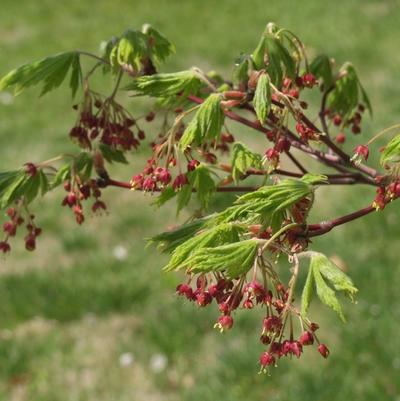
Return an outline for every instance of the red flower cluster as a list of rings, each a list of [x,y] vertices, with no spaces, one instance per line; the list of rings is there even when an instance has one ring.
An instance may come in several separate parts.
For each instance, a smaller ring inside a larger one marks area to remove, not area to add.
[[[27,205],[24,204],[22,200],[16,203],[16,207],[12,207],[8,208],[7,213],[9,220],[3,224],[3,230],[5,237],[0,243],[0,252],[4,254],[9,252],[11,249],[9,242],[10,238],[15,236],[19,227],[26,221],[27,221],[26,227],[27,233],[25,237],[24,236],[25,248],[29,251],[33,251],[36,247],[36,239],[42,232],[41,228],[37,227],[34,221],[35,216],[29,212]],[[25,213],[25,218],[21,216]]]
[[[92,149],[92,142],[97,140],[101,143],[122,151],[137,149],[140,143],[139,141],[145,139],[145,132],[139,127],[136,119],[132,118],[124,108],[113,100],[107,99],[103,102],[99,98],[93,99],[89,93],[86,99],[83,103],[83,108],[80,112],[80,116],[78,122],[71,130],[69,136],[83,148],[88,149]],[[152,121],[154,118],[154,113],[146,115],[146,121]]]
[[[93,213],[98,213],[107,209],[106,204],[100,199],[101,195],[101,191],[98,186],[96,180],[92,179],[89,180],[85,183],[80,183],[79,177],[75,177],[75,178],[64,183],[64,188],[67,193],[62,202],[62,206],[68,206],[73,211],[77,223],[82,224],[85,219],[82,202],[92,197],[95,201],[92,205],[91,209]]]
[[[196,280],[195,289],[190,284],[194,277],[190,278],[188,283],[182,283],[176,288],[177,294],[195,303],[200,307],[204,307],[210,304],[215,300],[221,314],[214,326],[222,332],[230,330],[234,323],[233,312],[240,307],[244,309],[252,309],[257,305],[265,310],[260,338],[261,343],[268,346],[268,350],[262,353],[259,360],[262,372],[266,372],[268,367],[276,364],[277,360],[286,356],[299,358],[303,352],[303,347],[317,343],[319,353],[326,358],[330,352],[325,345],[320,343],[315,333],[319,326],[303,318],[293,306],[293,300],[289,300],[289,291],[282,283],[276,283],[270,290],[255,279],[246,283],[245,276],[232,280],[220,275],[215,275],[200,274]],[[294,340],[293,315],[299,320],[301,332],[298,338]]]
[[[178,173],[173,180],[170,168],[157,166],[157,163],[155,159],[149,159],[145,167],[141,173],[132,177],[131,182],[132,189],[139,189],[148,192],[152,192],[160,190],[164,188],[172,182],[172,188],[176,191],[180,190],[181,188],[189,183],[187,176],[187,173]],[[197,160],[193,159],[187,163],[187,172],[193,171],[201,163]],[[175,158],[171,158],[168,163],[170,167],[174,167],[176,164]]]

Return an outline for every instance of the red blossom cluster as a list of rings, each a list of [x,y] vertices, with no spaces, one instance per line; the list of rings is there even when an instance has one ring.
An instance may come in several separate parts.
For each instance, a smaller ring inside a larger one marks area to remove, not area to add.
[[[400,197],[400,179],[392,182],[386,186],[381,186],[376,189],[376,195],[373,202],[373,206],[378,210],[383,210],[387,204],[395,199]]]
[[[157,166],[157,161],[154,159],[149,159],[145,167],[141,173],[133,176],[131,180],[131,185],[133,189],[139,189],[148,192],[152,192],[160,190],[164,188],[172,182],[172,188],[176,191],[180,190],[181,188],[189,183],[187,173],[192,171],[201,163],[195,159],[188,161],[186,167],[188,172],[184,173],[178,171],[174,179],[173,176],[174,172],[171,172],[171,168],[176,166],[176,158],[171,158],[168,163],[168,167],[163,167]]]
[[[80,183],[79,177],[75,177],[74,179],[64,182],[64,189],[67,193],[62,202],[62,206],[68,206],[73,211],[76,221],[79,225],[83,223],[85,219],[82,202],[90,198],[94,198],[94,202],[91,207],[92,213],[99,213],[107,209],[106,204],[100,199],[101,195],[101,191],[97,184],[96,180],[91,179],[84,183]]]
[[[317,344],[319,353],[325,358],[330,354],[326,345],[320,343],[316,334],[318,325],[303,318],[294,306],[291,291],[278,281],[268,288],[267,284],[263,285],[254,278],[246,283],[246,276],[242,276],[236,279],[229,279],[220,274],[201,274],[196,278],[194,288],[190,285],[194,278],[190,277],[188,282],[178,285],[176,290],[178,295],[182,296],[201,307],[209,305],[215,300],[221,314],[214,326],[222,332],[230,330],[234,323],[233,312],[239,308],[249,310],[258,305],[265,312],[260,335],[260,342],[268,347],[260,356],[261,371],[265,372],[269,366],[275,365],[278,359],[285,356],[294,356],[298,358],[302,355],[304,346]],[[294,338],[294,319],[298,320],[300,328],[298,338]]]
[[[77,122],[70,132],[70,138],[79,144],[79,146],[85,149],[92,149],[92,142],[96,140],[103,144],[122,151],[127,151],[138,148],[141,140],[145,139],[145,133],[139,126],[137,120],[130,115],[120,104],[109,98],[103,101],[98,98],[94,98],[89,94],[84,102]],[[148,121],[152,121],[155,113],[151,112],[144,118]]]
[[[9,219],[3,223],[3,231],[5,235],[4,239],[0,243],[0,252],[4,254],[8,253],[11,249],[11,245],[9,243],[9,239],[16,236],[19,227],[23,225],[26,221],[26,227],[27,233],[24,238],[25,246],[26,250],[31,251],[36,250],[36,238],[41,234],[42,230],[41,228],[37,227],[34,221],[35,216],[30,213],[26,205],[21,201],[17,202],[15,207],[8,208],[6,214]]]

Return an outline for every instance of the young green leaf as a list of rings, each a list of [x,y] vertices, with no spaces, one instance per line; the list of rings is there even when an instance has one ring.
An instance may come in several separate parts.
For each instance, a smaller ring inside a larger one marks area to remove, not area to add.
[[[191,198],[193,190],[193,184],[189,182],[189,183],[180,188],[177,193],[177,216],[181,210],[188,204]]]
[[[314,274],[312,269],[312,265],[310,265],[308,272],[306,281],[303,290],[301,300],[301,314],[305,317],[309,308],[314,292],[314,285],[315,287],[314,278]]]
[[[177,194],[177,192],[171,187],[173,186],[168,186],[170,187],[167,187],[163,190],[153,203],[155,205],[158,207],[160,207],[170,200],[174,198]]]
[[[247,55],[243,55],[236,61],[233,75],[233,79],[235,83],[239,85],[243,83],[247,83],[248,79],[249,61],[249,56]]]
[[[141,60],[147,53],[147,40],[146,35],[139,31],[133,30],[128,30],[123,33],[115,47],[112,50],[110,54],[110,61],[112,66],[115,66],[117,64],[121,66],[127,65],[131,66],[134,70],[139,70],[141,66]]]
[[[345,321],[345,317],[344,317],[341,306],[335,295],[335,291],[327,285],[322,276],[317,266],[315,266],[313,262],[314,260],[312,257],[310,267],[312,269],[316,288],[317,294],[320,300],[326,305],[333,309],[339,316],[342,321]]]
[[[63,183],[71,177],[71,165],[72,164],[68,163],[59,168],[52,181],[51,182],[51,188],[55,188]]]
[[[253,265],[257,253],[258,243],[254,240],[248,240],[244,241],[232,243],[215,247],[203,247],[198,250],[187,260],[185,264],[190,270],[195,273],[223,271],[230,278],[236,278],[241,275],[247,273]]]
[[[87,152],[82,152],[73,160],[71,168],[75,170],[75,173],[79,174],[79,175],[83,180],[84,181],[90,178],[92,172],[93,164],[93,159],[92,155]]]
[[[90,178],[92,172],[93,164],[93,160],[92,155],[86,152],[81,152],[70,162],[65,164],[59,168],[53,179],[50,184],[51,189],[55,188],[63,183],[67,180],[71,178],[72,173],[77,174],[84,180]]]
[[[241,230],[239,227],[233,224],[222,224],[203,231],[187,240],[175,248],[169,262],[164,268],[165,271],[177,270],[188,267],[192,267],[192,265],[189,261],[190,257],[201,253],[203,248],[209,249],[208,246],[213,248],[225,244],[229,244],[233,242],[239,241],[239,234]]]
[[[16,95],[29,87],[41,84],[42,86],[41,96],[50,91],[60,86],[65,79],[70,68],[72,68],[71,80],[70,84],[73,94],[75,94],[79,84],[80,74],[79,53],[75,52],[66,52],[51,56],[36,62],[26,64],[10,72],[0,80],[0,90],[7,89],[13,87]]]
[[[327,105],[332,112],[336,112],[338,113],[346,118],[350,117],[357,108],[360,102],[362,100],[369,110],[372,115],[372,111],[370,103],[366,93],[361,84],[354,67],[350,63],[346,63],[340,70],[340,78],[336,80],[334,90],[329,95],[327,99]]]
[[[258,169],[261,168],[261,157],[258,153],[254,153],[248,149],[245,145],[240,142],[236,142],[233,146],[232,153],[232,158],[231,162],[232,168],[232,176],[236,183],[238,182],[242,174],[243,174],[250,168],[254,168]]]
[[[285,75],[290,76],[288,77],[294,78],[296,74],[296,68],[294,60],[287,48],[282,44],[281,40],[276,37],[271,35],[267,35],[266,40],[266,49],[268,57],[268,61],[276,60],[277,64],[279,62],[285,69]],[[280,86],[281,79],[279,79],[277,83]]]
[[[128,164],[128,162],[123,152],[104,144],[99,144],[99,148],[105,160],[110,163],[116,162],[117,163]]]
[[[244,219],[251,220],[253,224],[266,224],[271,225],[273,229],[280,227],[287,213],[290,213],[290,209],[294,204],[303,199],[312,195],[314,190],[313,185],[321,181],[321,176],[307,175],[300,180],[292,179],[286,179],[277,184],[265,186],[260,188],[256,191],[240,196],[233,205],[217,215],[215,220],[219,222],[226,222]]]
[[[50,187],[49,182],[47,176],[41,168],[38,172],[39,176],[40,186],[40,192],[42,196],[49,191]]]
[[[22,171],[20,170],[14,170],[12,171],[0,172],[0,198],[1,198],[3,194],[12,183],[21,175],[22,175]]]
[[[75,54],[75,55],[71,63],[71,69],[70,86],[72,93],[72,97],[74,98],[78,89],[81,84],[82,80],[82,73],[79,54]]]
[[[254,108],[256,112],[257,117],[261,124],[263,124],[269,112],[271,104],[271,90],[269,78],[266,73],[262,73],[258,79],[253,101]]]
[[[383,166],[387,164],[388,163],[399,163],[400,161],[400,135],[397,135],[391,139],[389,143],[385,146],[383,151],[381,155],[380,162]]]
[[[221,99],[221,94],[211,94],[200,106],[195,115],[186,128],[183,135],[180,140],[179,144],[182,150],[184,150],[189,146],[193,144],[199,146],[207,141],[218,140],[224,121],[224,113],[220,105]]]
[[[273,84],[279,87],[281,86],[284,74],[294,79],[296,71],[295,61],[288,50],[283,44],[280,39],[277,38],[274,33],[264,33],[257,47],[253,53],[252,58],[254,66],[257,70],[266,69],[267,72]]]
[[[190,184],[196,191],[196,193],[202,207],[207,209],[212,194],[216,191],[216,186],[214,181],[211,177],[209,169],[205,165],[201,164],[192,171],[188,173],[188,179]]]
[[[0,178],[0,209],[3,209],[9,206],[18,196],[20,188],[24,186],[28,178],[23,169],[19,170],[1,173]]]
[[[173,44],[164,36],[158,31],[149,25],[147,23],[143,28],[143,33],[147,36],[148,44],[149,49],[151,53],[153,59],[159,64],[165,61],[171,54],[175,52],[175,48]]]
[[[328,258],[323,254],[319,253],[315,253],[312,257],[313,263],[314,268],[318,269],[323,277],[333,286],[336,291],[343,291],[352,301],[355,295],[358,291],[354,285],[351,279],[338,267]]]
[[[334,80],[331,63],[330,58],[325,55],[319,55],[310,63],[309,67],[310,71],[317,79],[322,78],[325,90],[329,89],[333,84]]]
[[[36,174],[32,176],[26,173],[23,169],[7,172],[0,174],[0,210],[9,207],[14,202],[20,198],[24,197],[25,201],[28,203],[32,202],[37,196],[40,191],[43,196],[48,190],[48,184],[47,177],[41,169],[38,169]]]
[[[147,75],[136,78],[128,85],[124,88],[128,90],[133,90],[140,95],[146,95],[154,97],[168,98],[180,94],[184,97],[191,93],[196,93],[201,86],[201,82],[193,70],[184,71],[173,73],[163,73],[151,75]]]
[[[199,230],[204,227],[206,223],[213,215],[197,219],[169,231],[163,232],[149,239],[149,243],[157,243],[159,249],[166,253],[171,253],[178,246],[182,244],[186,241],[194,237]]]
[[[259,70],[263,68],[264,67],[265,49],[265,38],[263,34],[256,48],[253,52],[251,56],[255,69]]]

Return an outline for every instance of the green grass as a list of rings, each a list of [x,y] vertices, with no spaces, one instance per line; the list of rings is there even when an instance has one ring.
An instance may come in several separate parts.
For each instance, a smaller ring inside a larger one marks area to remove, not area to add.
[[[212,327],[218,312],[210,309],[198,309],[173,296],[179,277],[160,272],[165,259],[152,248],[145,249],[144,239],[177,221],[172,205],[156,212],[148,203],[150,196],[112,189],[106,195],[110,208],[109,215],[89,220],[83,227],[77,228],[68,211],[59,209],[62,193],[53,194],[33,207],[44,230],[37,253],[28,254],[18,245],[10,258],[0,261],[0,400],[81,401],[206,400],[341,400],[400,400],[400,343],[398,332],[400,317],[399,210],[395,203],[384,211],[337,229],[313,242],[314,249],[342,258],[359,289],[358,304],[344,307],[349,322],[344,326],[325,306],[312,306],[311,311],[321,326],[321,335],[329,343],[332,353],[327,362],[310,350],[298,361],[285,361],[267,377],[257,374],[257,358],[262,349],[257,340],[261,314],[238,312],[234,331],[221,336]],[[325,51],[340,63],[350,59],[359,71],[374,107],[374,119],[365,123],[367,135],[398,121],[400,109],[398,72],[400,63],[397,36],[400,10],[398,1],[351,0],[346,2],[233,0],[175,1],[78,1],[58,2],[43,0],[39,2],[3,0],[0,16],[0,74],[22,63],[60,51],[78,48],[96,51],[99,41],[130,27],[150,21],[176,44],[177,54],[167,63],[166,70],[181,69],[196,65],[229,73],[236,56],[242,51],[252,51],[267,21],[274,21],[295,31],[304,41],[312,54]],[[67,90],[62,90],[37,100],[35,90],[21,95],[10,105],[0,103],[0,170],[15,167],[28,160],[41,160],[72,147],[66,135],[75,118]],[[323,188],[311,220],[337,216],[367,205],[374,194],[366,187],[355,193],[350,187],[334,193],[330,188]],[[155,354],[166,355],[168,368],[158,373],[150,367]],[[128,251],[127,260],[117,261],[112,251],[122,244]],[[134,356],[134,363],[125,367],[119,363],[120,356],[128,352]],[[134,169],[115,169],[121,179],[129,179]],[[144,157],[140,154],[133,165],[139,166]]]

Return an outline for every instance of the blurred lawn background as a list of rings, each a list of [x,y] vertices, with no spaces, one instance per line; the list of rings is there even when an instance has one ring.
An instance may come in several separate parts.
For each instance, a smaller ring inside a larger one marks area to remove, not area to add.
[[[257,374],[257,360],[262,347],[258,342],[260,312],[238,313],[234,331],[221,336],[211,327],[218,314],[215,309],[199,310],[176,299],[174,289],[180,277],[159,272],[165,259],[152,249],[145,250],[144,238],[160,231],[176,220],[173,205],[156,212],[149,204],[149,196],[111,189],[106,194],[110,208],[109,216],[89,220],[83,227],[77,228],[70,214],[59,207],[63,193],[55,193],[33,206],[44,229],[37,252],[29,254],[19,244],[9,258],[0,260],[0,399],[17,401],[76,401],[263,400],[280,401],[313,400],[400,400],[400,316],[399,207],[395,204],[379,213],[337,229],[325,237],[315,240],[314,249],[343,260],[360,291],[357,305],[345,305],[349,323],[344,325],[326,307],[314,306],[311,311],[322,327],[320,334],[333,353],[326,362],[310,349],[299,361],[283,361],[270,377]],[[400,2],[386,0],[308,1],[164,0],[101,1],[2,0],[0,19],[0,75],[21,64],[56,52],[77,49],[97,51],[98,42],[149,21],[176,45],[177,53],[165,66],[165,70],[184,69],[193,65],[229,73],[237,54],[253,50],[266,23],[271,20],[298,33],[312,54],[326,52],[340,63],[349,60],[354,62],[374,105],[374,119],[365,122],[365,137],[400,120],[400,53],[398,49]],[[17,167],[26,161],[43,160],[72,147],[66,136],[75,119],[68,91],[62,89],[39,100],[34,90],[12,99],[6,93],[0,93],[0,170]],[[374,195],[371,188],[332,190],[324,187],[320,192],[313,220],[338,216],[367,205]],[[115,173],[120,179],[129,179],[134,169],[117,169]],[[142,155],[132,159],[138,168],[144,161]]]

